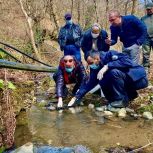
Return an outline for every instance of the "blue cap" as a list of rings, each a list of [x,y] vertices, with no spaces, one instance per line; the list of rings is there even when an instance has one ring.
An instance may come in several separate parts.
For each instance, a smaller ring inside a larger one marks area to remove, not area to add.
[[[71,13],[66,13],[64,17],[65,17],[66,20],[70,20],[72,17]]]

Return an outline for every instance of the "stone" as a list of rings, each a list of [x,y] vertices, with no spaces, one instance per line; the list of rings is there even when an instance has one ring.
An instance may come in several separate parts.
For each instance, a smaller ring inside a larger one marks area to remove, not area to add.
[[[101,111],[102,112],[107,110],[107,106],[102,106],[100,107],[96,107],[96,111]]]
[[[104,111],[104,115],[107,116],[113,116],[113,113],[110,111]]]
[[[88,107],[90,109],[94,109],[94,104],[89,104]]]
[[[126,116],[126,109],[125,108],[121,108],[118,112],[118,117],[125,118]]]
[[[129,113],[134,113],[135,111],[134,110],[127,107],[126,109],[125,107],[126,112]]]
[[[73,108],[69,108],[69,111],[73,114],[77,113],[75,112],[77,111]]]
[[[149,102],[150,101],[152,104],[153,102],[153,96],[150,96]]]
[[[141,117],[143,116],[141,114],[131,113],[130,116],[135,117],[133,118],[137,119]]]
[[[142,116],[146,119],[150,120],[153,119],[152,113],[150,112],[144,112]]]
[[[53,141],[53,140],[50,139],[46,142],[50,145],[51,145]]]
[[[79,113],[83,112],[83,108],[78,106],[78,107],[75,108],[75,112],[78,113]]]
[[[11,152],[14,153],[33,153],[33,145],[30,141],[29,143],[27,143],[24,145],[13,151]]]
[[[116,108],[111,106],[112,105],[108,105],[107,108],[109,111],[113,112],[117,112],[121,109],[120,108]]]
[[[50,105],[52,106],[46,107],[48,111],[49,110],[52,111],[57,109],[55,108],[57,107]]]

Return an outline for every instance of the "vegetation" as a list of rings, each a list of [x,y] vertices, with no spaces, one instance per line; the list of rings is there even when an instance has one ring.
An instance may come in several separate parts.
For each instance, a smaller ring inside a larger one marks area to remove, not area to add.
[[[51,59],[52,55],[52,47],[59,51],[58,45],[53,45],[51,40],[57,40],[57,37],[59,29],[64,23],[64,17],[65,12],[71,12],[73,16],[73,21],[80,24],[84,30],[88,29],[95,21],[101,24],[103,28],[109,32],[109,25],[107,15],[109,10],[118,9],[123,15],[128,14],[134,14],[140,17],[145,14],[143,8],[146,0],[142,1],[136,0],[103,0],[105,1],[97,0],[76,0],[78,1],[70,0],[65,0],[63,4],[58,0],[38,0],[40,1],[35,0],[31,1],[27,0],[12,0],[8,1],[2,0],[1,3],[0,17],[3,22],[1,23],[0,27],[0,31],[1,41],[7,42],[28,53],[34,56],[39,59],[49,60],[47,58],[49,54]],[[46,42],[50,42],[50,51],[46,46]],[[47,57],[45,55],[46,52],[48,52]]]
[[[100,23],[103,29],[107,30],[110,36],[108,17],[107,16],[108,12],[113,9],[116,9],[120,11],[122,15],[133,14],[139,17],[143,16],[145,14],[144,7],[145,3],[149,1],[145,0],[143,1],[137,0],[64,0],[61,4],[61,0],[10,0],[8,1],[4,0],[0,0],[0,17],[1,21],[0,28],[0,41],[5,42],[12,45],[26,53],[51,65],[56,66],[58,65],[59,60],[63,54],[60,50],[57,41],[57,39],[59,28],[65,24],[64,17],[63,17],[66,12],[71,12],[73,16],[73,21],[81,26],[83,30],[87,29],[95,22]],[[41,76],[40,72],[36,74],[31,72],[29,73],[24,72],[6,71],[6,69],[0,69],[0,100],[1,98],[0,107],[0,117],[0,153],[3,152],[4,148],[9,148],[13,144],[14,140],[13,134],[14,134],[16,124],[15,123],[15,115],[23,108],[28,108],[23,106],[26,104],[30,105],[30,102],[33,101],[34,93],[29,90],[33,90],[34,83],[31,78],[34,80]],[[34,61],[26,58],[20,54],[9,48],[3,45],[0,45],[0,59],[4,59],[13,60],[1,51],[4,49],[13,55],[17,58],[23,63],[34,63]],[[48,77],[42,76],[43,85],[45,90],[54,83],[49,81]],[[149,111],[153,113],[153,104],[150,104],[139,109],[138,112]],[[96,99],[97,95],[96,97],[88,95],[91,102],[95,104],[95,106],[100,106],[99,99]],[[144,99],[139,99],[139,102],[137,103],[137,107],[141,105],[144,101],[148,101],[146,97],[151,95],[152,91],[147,91],[147,95],[144,96]],[[8,135],[12,132],[12,137],[10,137],[6,140],[3,135]],[[6,118],[5,113],[8,113],[10,118]],[[8,107],[5,107],[5,105],[7,101]],[[114,47],[121,47],[120,44]],[[5,121],[3,123],[2,125],[1,121]],[[7,143],[4,144],[5,139]],[[4,127],[9,127],[8,129]],[[28,95],[32,96],[28,97]],[[27,96],[29,100],[27,100]],[[13,107],[15,110],[14,112]]]

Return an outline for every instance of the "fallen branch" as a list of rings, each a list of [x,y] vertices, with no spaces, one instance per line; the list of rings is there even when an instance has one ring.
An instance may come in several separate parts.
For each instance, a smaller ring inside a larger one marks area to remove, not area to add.
[[[128,153],[138,152],[139,151],[153,144],[153,142],[151,143],[149,143],[144,146],[141,147],[136,149],[129,152]]]

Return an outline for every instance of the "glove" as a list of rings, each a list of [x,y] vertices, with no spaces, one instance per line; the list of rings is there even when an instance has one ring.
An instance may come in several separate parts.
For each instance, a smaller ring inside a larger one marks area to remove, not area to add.
[[[62,97],[59,97],[58,100],[57,108],[58,106],[59,108],[64,106],[63,105]]]
[[[102,69],[98,72],[97,77],[97,79],[102,80],[104,74],[108,69],[108,65],[104,65]]]
[[[68,106],[72,106],[75,102],[76,101],[76,97],[73,97],[68,104]],[[69,108],[69,111],[73,114],[75,114],[76,113],[75,108]]]
[[[73,97],[68,104],[68,106],[72,106],[75,102],[76,101],[76,97]]]

